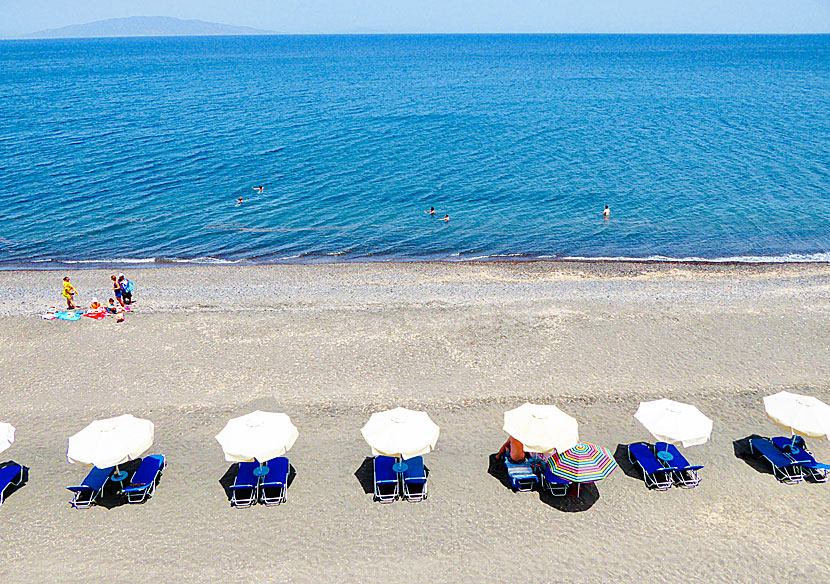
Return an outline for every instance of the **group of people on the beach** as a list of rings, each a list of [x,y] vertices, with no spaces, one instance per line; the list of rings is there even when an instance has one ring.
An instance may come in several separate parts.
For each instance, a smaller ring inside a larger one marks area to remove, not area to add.
[[[116,316],[117,322],[123,322],[125,312],[130,310],[133,301],[132,296],[134,285],[124,274],[111,275],[111,292],[113,296],[108,299],[107,305],[102,305],[97,297],[93,296],[87,312],[104,316],[109,315]],[[67,303],[67,310],[77,310],[74,298],[78,293],[72,284],[70,277],[66,275],[63,279],[62,295]]]

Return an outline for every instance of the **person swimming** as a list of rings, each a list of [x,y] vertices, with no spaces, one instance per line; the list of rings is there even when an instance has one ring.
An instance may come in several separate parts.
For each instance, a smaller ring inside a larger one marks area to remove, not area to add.
[[[264,189],[263,185],[259,185],[259,186],[252,187],[253,189],[254,190],[260,193],[262,193]]]
[[[429,207],[431,208],[427,211],[425,211],[425,213],[431,215],[435,215],[435,212],[434,207]]]
[[[237,206],[242,204],[243,200],[243,199],[240,195],[237,200]]]
[[[610,210],[608,205],[606,205],[604,210],[603,213],[603,217],[607,219],[610,215]]]
[[[442,221],[447,222],[449,222],[449,215],[447,214],[445,214],[444,219],[443,217]]]

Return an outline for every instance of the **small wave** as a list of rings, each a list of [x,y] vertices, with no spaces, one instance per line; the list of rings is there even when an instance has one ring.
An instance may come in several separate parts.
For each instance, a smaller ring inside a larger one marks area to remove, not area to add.
[[[783,263],[830,263],[830,251],[811,254],[787,254],[767,256],[735,256],[716,258],[707,258],[694,256],[680,257],[674,257],[658,255],[643,257],[609,256],[588,257],[584,256],[564,256],[559,259],[567,261],[606,262],[661,262],[684,263],[741,263],[754,264]]]
[[[182,264],[202,264],[217,265],[234,264],[239,263],[238,261],[219,258],[208,256],[203,257],[191,258],[162,258],[156,261],[159,263]]]
[[[61,263],[70,264],[141,264],[156,263],[156,258],[114,258],[112,259],[77,260],[60,260]]]

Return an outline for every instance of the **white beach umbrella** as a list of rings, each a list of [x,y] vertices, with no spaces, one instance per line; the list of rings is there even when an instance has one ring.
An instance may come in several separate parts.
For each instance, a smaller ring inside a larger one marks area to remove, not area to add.
[[[791,433],[805,435],[809,437],[818,438],[826,436],[830,439],[830,406],[814,397],[791,393],[784,391],[763,398],[766,413],[775,423],[789,430]]]
[[[14,441],[15,435],[15,427],[9,423],[2,422],[0,425],[0,453],[1,453],[8,449]]]
[[[652,401],[640,403],[635,417],[657,440],[668,443],[681,444],[685,447],[703,444],[710,438],[714,422],[692,405],[665,399]]]
[[[152,445],[154,438],[154,424],[150,421],[127,414],[117,417],[94,421],[82,430],[69,438],[67,456],[70,463],[105,468],[118,465],[140,457]]]
[[[565,413],[555,406],[526,403],[518,408],[505,412],[503,430],[523,444],[525,450],[538,453],[563,452],[573,448],[579,441],[577,420]]]
[[[230,462],[248,462],[256,460],[262,463],[285,454],[294,444],[299,434],[297,427],[293,424],[287,414],[257,411],[229,420],[226,425],[216,437],[224,452],[226,460]]]
[[[434,423],[426,412],[416,411],[398,407],[394,409],[372,414],[369,420],[361,430],[362,435],[372,449],[373,455],[381,455],[399,457],[406,459],[425,454],[434,449],[440,432],[439,427]]]

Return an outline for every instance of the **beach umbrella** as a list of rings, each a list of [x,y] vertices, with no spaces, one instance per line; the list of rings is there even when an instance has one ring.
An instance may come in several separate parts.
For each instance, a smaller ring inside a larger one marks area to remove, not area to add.
[[[381,455],[399,457],[406,459],[425,454],[434,449],[439,435],[440,429],[431,419],[427,413],[422,411],[415,411],[399,407],[397,408],[372,414],[369,420],[361,430],[362,435],[371,448],[374,456]]]
[[[152,445],[154,438],[154,424],[150,421],[127,414],[117,417],[94,421],[82,430],[69,438],[67,456],[69,462],[82,465],[104,468],[115,466],[140,457]]]
[[[559,477],[578,484],[586,482],[595,482],[608,476],[618,466],[608,449],[586,442],[580,442],[572,448],[566,451],[553,453],[547,462],[552,473]]]
[[[257,411],[229,420],[223,429],[216,437],[224,452],[226,460],[230,462],[245,462],[257,460],[261,463],[283,455],[293,446],[300,433],[287,414]]]
[[[0,453],[1,453],[8,449],[14,441],[15,435],[15,427],[9,423],[2,422],[0,425]]]
[[[555,451],[563,452],[575,446],[578,442],[578,424],[576,420],[553,405],[541,405],[526,403],[518,408],[505,412],[503,430],[523,444],[525,449],[530,452],[547,453]]]
[[[641,402],[634,417],[659,441],[668,443],[681,444],[685,447],[704,444],[710,437],[714,422],[692,405],[665,399],[655,401]]]
[[[818,438],[826,436],[830,439],[830,406],[814,397],[783,391],[763,398],[765,410],[768,416],[777,424],[795,434],[805,435],[809,437]]]

